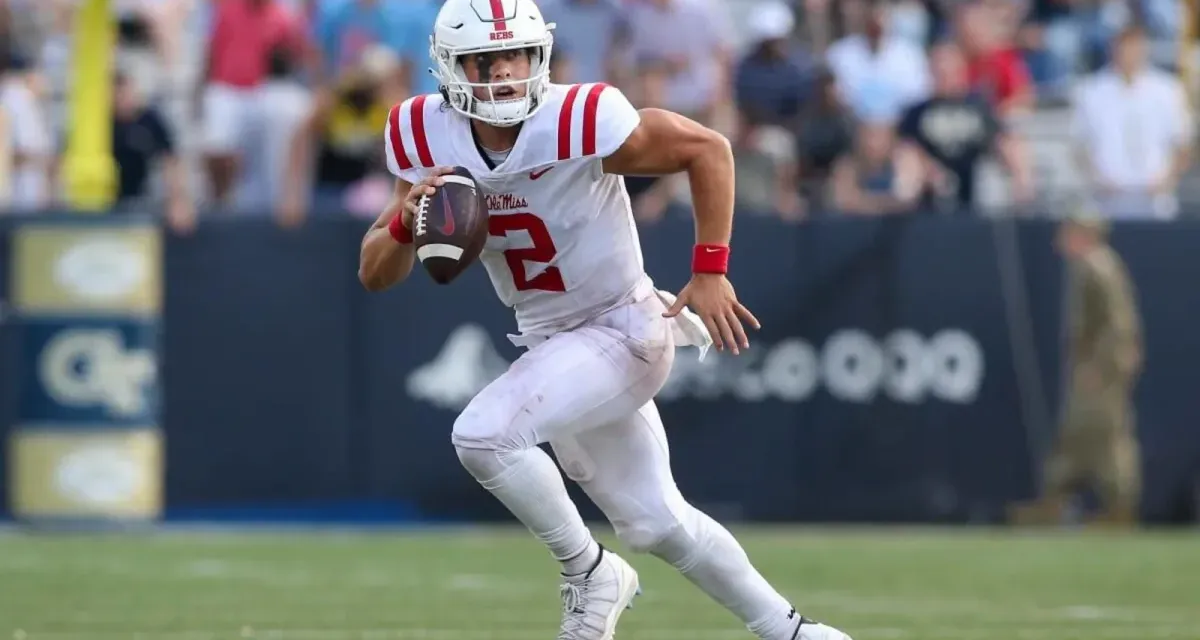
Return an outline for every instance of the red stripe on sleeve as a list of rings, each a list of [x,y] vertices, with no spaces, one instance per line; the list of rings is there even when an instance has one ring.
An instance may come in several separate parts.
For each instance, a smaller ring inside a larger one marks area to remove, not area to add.
[[[505,14],[502,0],[491,0],[490,3],[491,11],[494,22],[494,31],[503,31],[507,30],[507,27],[505,19]]]
[[[593,155],[596,150],[596,141],[597,127],[596,123],[599,99],[601,94],[609,85],[599,83],[591,87],[585,101],[583,119],[583,156]]]
[[[427,96],[422,95],[413,99],[410,115],[410,119],[414,140],[417,150],[418,157],[423,167],[435,167],[431,154],[424,125],[424,106]]]
[[[571,133],[573,105],[581,85],[573,85],[569,90],[560,109],[558,128],[558,160],[565,160],[571,157]]]
[[[400,127],[400,110],[403,104],[398,104],[391,109],[389,116],[389,131],[391,150],[401,170],[408,170],[412,168],[412,164],[409,159],[403,143]]]

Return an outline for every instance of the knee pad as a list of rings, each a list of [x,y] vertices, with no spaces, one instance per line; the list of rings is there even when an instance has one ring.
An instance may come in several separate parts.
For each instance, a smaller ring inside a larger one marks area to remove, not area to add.
[[[632,551],[636,553],[652,553],[665,540],[671,537],[675,532],[680,530],[680,524],[674,521],[667,523],[647,523],[613,524],[618,540]]]
[[[499,452],[493,449],[475,448],[468,448],[456,445],[456,452],[461,463],[468,472],[480,482],[485,482],[500,476],[510,466],[511,461],[504,459]]]
[[[456,420],[452,429],[451,440],[464,467],[480,482],[487,482],[499,477],[509,468],[516,465],[523,453],[533,444],[527,444],[524,439],[513,434],[508,421],[497,417],[497,413],[477,409],[473,402]]]
[[[668,512],[658,517],[648,514],[644,517],[626,522],[614,522],[614,528],[618,539],[632,551],[638,553],[650,553],[672,563],[675,558],[685,558],[689,551],[697,546],[697,530],[695,518],[688,513],[680,517],[674,513]],[[695,510],[688,505],[688,510]]]
[[[497,408],[486,403],[472,401],[456,419],[452,429],[451,440],[455,447],[473,449],[489,449],[499,451],[511,451],[522,450],[536,445],[527,434],[519,432],[518,425],[514,424],[514,418],[502,407]]]

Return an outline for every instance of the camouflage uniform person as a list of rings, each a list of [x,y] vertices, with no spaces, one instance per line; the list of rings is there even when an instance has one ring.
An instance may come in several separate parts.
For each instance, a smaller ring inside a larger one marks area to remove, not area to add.
[[[1142,362],[1141,326],[1132,284],[1126,266],[1107,241],[1107,223],[1083,216],[1063,222],[1057,238],[1057,247],[1069,263],[1068,299],[1070,385],[1066,393],[1063,420],[1054,449],[1046,464],[1042,501],[1018,509],[1018,519],[1027,522],[1061,521],[1065,504],[1073,491],[1088,482],[1096,490],[1103,504],[1097,523],[1131,526],[1136,521],[1141,487],[1139,451],[1134,426],[1133,390]]]

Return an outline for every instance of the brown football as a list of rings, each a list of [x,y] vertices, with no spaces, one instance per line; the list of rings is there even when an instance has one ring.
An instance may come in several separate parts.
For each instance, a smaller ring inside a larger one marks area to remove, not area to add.
[[[412,227],[416,255],[435,282],[445,284],[451,282],[479,257],[488,235],[488,212],[486,199],[470,172],[465,167],[455,167],[454,173],[442,176],[446,183],[437,189],[433,196],[424,196],[420,199]]]

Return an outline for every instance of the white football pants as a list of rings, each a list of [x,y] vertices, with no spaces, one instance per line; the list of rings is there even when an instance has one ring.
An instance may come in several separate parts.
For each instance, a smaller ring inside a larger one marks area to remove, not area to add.
[[[609,312],[583,327],[557,334],[532,347],[472,400],[454,424],[452,440],[459,449],[520,450],[549,442],[567,476],[578,483],[611,521],[620,540],[635,550],[645,551],[680,524],[675,515],[687,508],[670,471],[668,448],[662,423],[652,399],[668,378],[675,352],[670,320],[661,317],[666,306],[653,294]]]
[[[577,482],[610,520],[619,539],[634,552],[649,552],[670,564],[719,603],[741,618],[756,636],[770,640],[796,637],[795,610],[759,573],[727,530],[684,500],[673,479],[664,429],[653,399],[669,376],[676,342],[706,347],[697,318],[663,319],[666,304],[652,289],[580,328],[557,334],[535,345],[471,401],[455,423],[452,438],[463,464],[537,536],[564,565],[594,545],[551,460],[535,446],[547,441],[552,446],[566,475]]]

